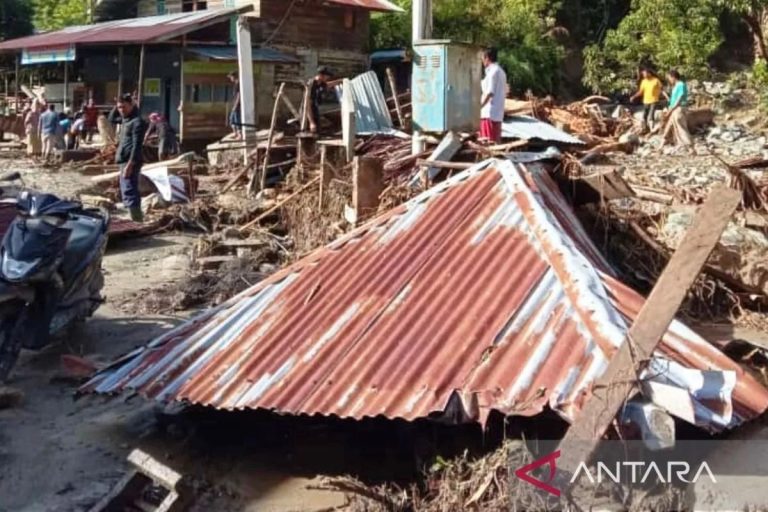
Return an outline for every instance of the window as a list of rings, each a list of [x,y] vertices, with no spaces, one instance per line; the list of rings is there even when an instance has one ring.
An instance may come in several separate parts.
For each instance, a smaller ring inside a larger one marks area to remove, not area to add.
[[[190,103],[218,103],[227,102],[231,100],[233,96],[231,85],[191,84],[185,85],[185,102]]]
[[[355,26],[355,13],[352,9],[348,9],[344,11],[344,28],[352,30]]]
[[[207,0],[182,0],[182,12],[189,12],[201,10],[207,10]]]

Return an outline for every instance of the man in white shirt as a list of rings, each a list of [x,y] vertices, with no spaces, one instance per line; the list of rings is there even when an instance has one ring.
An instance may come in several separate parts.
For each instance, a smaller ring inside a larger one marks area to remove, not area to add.
[[[501,141],[501,126],[504,114],[507,79],[505,72],[497,63],[497,51],[493,48],[488,48],[483,51],[482,60],[485,70],[485,75],[482,81],[482,92],[480,137],[497,143]]]

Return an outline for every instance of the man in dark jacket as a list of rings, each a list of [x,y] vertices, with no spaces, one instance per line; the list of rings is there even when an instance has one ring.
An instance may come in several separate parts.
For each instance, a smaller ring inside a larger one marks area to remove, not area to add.
[[[122,124],[120,138],[116,154],[116,161],[120,169],[120,187],[123,203],[129,209],[132,219],[137,222],[141,222],[143,218],[141,207],[141,197],[139,191],[139,182],[141,169],[143,161],[142,155],[144,137],[146,129],[146,123],[141,117],[139,111],[130,94],[126,94],[119,98],[116,107],[109,113],[109,120],[113,125]]]

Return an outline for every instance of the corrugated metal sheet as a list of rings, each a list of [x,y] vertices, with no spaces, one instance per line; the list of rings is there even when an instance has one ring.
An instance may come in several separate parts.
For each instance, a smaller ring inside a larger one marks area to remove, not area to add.
[[[527,140],[536,139],[547,141],[583,145],[584,143],[579,139],[547,123],[528,116],[507,116],[502,123],[502,136],[506,138],[514,138]]]
[[[392,119],[382,89],[375,72],[367,71],[351,80],[350,83],[355,106],[355,126],[357,134],[383,132],[390,132],[393,128]]]
[[[191,53],[210,59],[217,60],[236,61],[238,58],[237,47],[233,46],[189,46],[185,49]],[[297,63],[298,59],[272,48],[252,47],[252,61],[257,62]]]
[[[372,11],[387,12],[405,12],[401,7],[387,0],[327,0],[328,3],[357,7]]]
[[[463,172],[278,273],[222,305],[208,311],[111,365],[83,387],[82,392],[112,393],[129,390],[157,400],[181,400],[228,410],[258,408],[293,414],[317,414],[356,418],[379,416],[409,420],[443,414],[455,420],[484,420],[491,410],[532,416],[548,406],[571,420],[627,332],[642,303],[642,297],[612,277],[610,268],[576,220],[552,179],[537,163],[527,168],[508,161],[491,161]],[[648,377],[682,389],[697,412],[696,422],[711,429],[732,426],[763,411],[768,405],[768,392],[727,357],[677,321],[662,342],[653,364],[661,372]]]
[[[0,42],[0,51],[18,50],[36,48],[53,48],[72,45],[123,44],[134,44],[166,41],[213,24],[225,21],[231,16],[251,9],[253,7],[232,9],[219,9],[119,20],[86,25],[68,27],[61,30]]]

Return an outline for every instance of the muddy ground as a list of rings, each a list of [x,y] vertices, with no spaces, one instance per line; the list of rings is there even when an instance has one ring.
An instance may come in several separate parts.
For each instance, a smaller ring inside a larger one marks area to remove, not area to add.
[[[293,478],[288,474],[262,469],[277,466],[268,462],[278,456],[274,453],[237,458],[240,465],[232,463],[232,451],[216,447],[217,439],[226,439],[230,448],[248,444],[258,453],[258,448],[249,432],[235,432],[234,437],[216,429],[206,431],[200,441],[190,432],[200,425],[218,424],[222,419],[215,411],[205,411],[192,429],[162,419],[162,407],[137,397],[131,399],[95,397],[73,398],[78,383],[63,377],[60,361],[61,354],[74,354],[103,364],[177,324],[187,313],[174,317],[156,315],[128,316],[116,306],[141,290],[155,288],[182,277],[188,269],[190,248],[196,238],[192,235],[175,233],[124,241],[110,247],[104,260],[106,302],[84,326],[79,327],[64,340],[38,353],[23,353],[11,384],[24,392],[24,400],[21,406],[0,411],[0,511],[85,511],[101,498],[124,475],[127,468],[125,458],[137,445],[182,471],[199,474],[198,480],[205,489],[198,509],[231,510],[305,510],[322,509],[342,503],[342,496],[322,491],[308,491],[304,488],[311,478]],[[88,178],[75,173],[40,169],[18,154],[0,152],[0,174],[13,170],[21,171],[27,186],[70,196],[88,183]],[[249,425],[266,435],[270,419],[256,417]],[[233,429],[244,423],[233,422]]]

